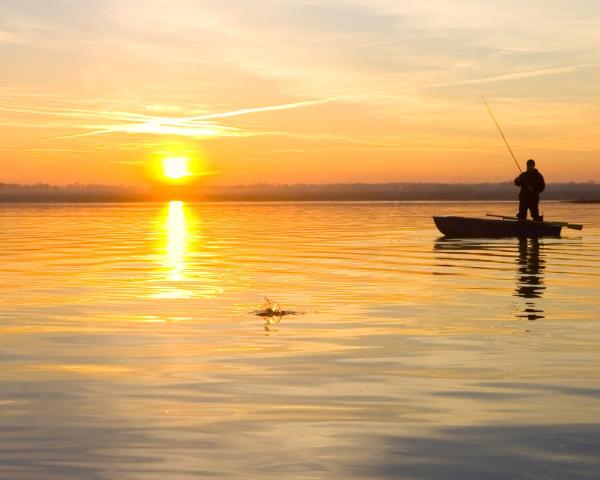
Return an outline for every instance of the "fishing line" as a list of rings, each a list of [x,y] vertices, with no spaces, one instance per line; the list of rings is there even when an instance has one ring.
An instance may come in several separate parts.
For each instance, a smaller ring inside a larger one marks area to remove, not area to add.
[[[508,142],[497,121],[491,109],[482,92],[480,90],[479,93],[498,130],[504,141],[512,157],[520,172],[523,173],[523,172]]]

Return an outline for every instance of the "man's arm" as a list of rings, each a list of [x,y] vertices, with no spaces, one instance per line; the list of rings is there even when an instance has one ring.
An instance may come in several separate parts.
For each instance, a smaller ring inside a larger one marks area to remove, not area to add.
[[[515,178],[514,183],[517,186],[521,186],[522,184],[522,174]]]
[[[538,192],[540,193],[544,191],[545,189],[545,181],[543,176],[540,172],[539,174],[538,185]]]

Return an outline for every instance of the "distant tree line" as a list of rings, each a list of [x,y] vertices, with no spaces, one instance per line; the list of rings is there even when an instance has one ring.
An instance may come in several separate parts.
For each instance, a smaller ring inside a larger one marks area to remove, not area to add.
[[[139,189],[125,186],[113,186],[89,184],[86,185],[76,184],[64,186],[59,186],[41,183],[30,185],[0,183],[0,202],[98,202],[137,201],[144,200],[144,192]]]
[[[45,184],[25,185],[0,183],[0,202],[116,202],[159,201],[167,199],[176,199],[194,201],[457,201],[514,200],[518,194],[518,190],[511,182],[499,183],[346,183],[324,184],[263,184],[224,186],[159,186],[144,188],[102,185],[76,185],[60,186]],[[580,183],[550,183],[543,195],[544,200],[556,200],[595,201],[600,200],[600,185],[594,182]]]
[[[201,194],[207,199],[249,200],[344,201],[388,201],[485,200],[514,200],[518,195],[518,188],[511,182],[503,183],[380,183],[375,184],[359,183],[317,184],[295,184],[291,185],[261,184],[206,188]],[[571,183],[549,184],[543,195],[544,199],[563,200],[600,199],[600,184],[590,183]]]

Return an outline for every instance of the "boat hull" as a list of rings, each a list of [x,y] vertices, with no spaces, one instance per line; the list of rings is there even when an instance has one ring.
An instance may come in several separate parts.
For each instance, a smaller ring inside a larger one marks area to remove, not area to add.
[[[553,237],[560,236],[562,226],[548,222],[541,222],[525,220],[505,220],[487,219],[453,216],[434,216],[433,219],[440,232],[449,237]]]

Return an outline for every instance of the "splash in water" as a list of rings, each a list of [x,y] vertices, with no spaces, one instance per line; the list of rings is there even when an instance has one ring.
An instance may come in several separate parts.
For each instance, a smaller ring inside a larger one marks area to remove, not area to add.
[[[274,302],[266,296],[265,301],[260,309],[254,312],[257,316],[268,317],[280,317],[288,315],[295,315],[299,313],[294,311],[285,309],[279,304]]]

